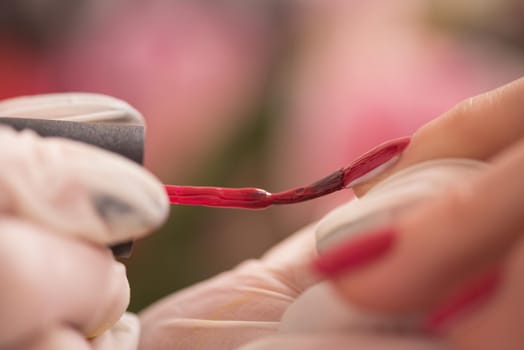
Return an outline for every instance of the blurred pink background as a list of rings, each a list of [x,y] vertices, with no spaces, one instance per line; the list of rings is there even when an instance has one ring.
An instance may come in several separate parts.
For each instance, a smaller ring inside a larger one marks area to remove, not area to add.
[[[524,6],[517,0],[465,0],[277,1],[255,2],[229,1],[106,1],[27,0],[0,4],[0,98],[53,91],[88,91],[109,94],[128,101],[143,113],[147,121],[146,166],[166,183],[260,187],[275,191],[308,183],[350,162],[353,158],[382,141],[410,133],[465,98],[493,88],[517,78],[524,74]],[[175,207],[167,227],[136,245],[134,255],[128,263],[133,293],[132,310],[140,309],[159,297],[232,266],[244,259],[256,257],[276,242],[352,196],[348,191],[309,203],[254,212],[234,210]]]

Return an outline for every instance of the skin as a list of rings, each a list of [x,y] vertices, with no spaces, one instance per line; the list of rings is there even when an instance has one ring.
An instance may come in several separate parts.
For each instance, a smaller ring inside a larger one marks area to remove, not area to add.
[[[524,200],[522,173],[524,166],[524,141],[520,141],[524,132],[524,78],[501,88],[467,100],[418,130],[398,162],[387,171],[356,188],[356,193],[362,195],[380,180],[410,165],[427,160],[448,157],[465,157],[489,161],[493,166],[473,181],[442,194],[437,200],[424,204],[391,224],[398,233],[395,249],[375,262],[332,281],[334,287],[347,302],[388,314],[420,313],[427,314],[444,302],[452,292],[460,291],[472,277],[495,265],[503,267],[503,283],[491,298],[457,319],[441,333],[441,338],[458,349],[518,349],[524,347],[522,303],[524,281],[521,272],[524,267],[524,244],[520,238],[524,228],[521,210]],[[245,263],[233,270],[168,297],[140,314],[142,324],[141,349],[205,349],[211,346],[215,349],[233,349],[243,345],[242,350],[279,349],[318,349],[355,346],[369,350],[388,349],[433,349],[441,347],[417,339],[401,337],[386,340],[380,335],[367,336],[349,333],[342,335],[283,335],[276,332],[277,323],[288,305],[303,291],[319,280],[308,267],[315,256],[313,230],[311,226],[298,233],[259,259]]]
[[[470,183],[463,183],[439,198],[398,219],[392,226],[399,235],[393,251],[372,265],[334,281],[337,288],[346,299],[376,310],[388,313],[421,312],[428,311],[446,301],[450,294],[465,288],[468,281],[493,266],[501,266],[503,277],[502,283],[494,295],[475,309],[454,320],[443,334],[456,349],[520,349],[524,344],[522,332],[521,294],[524,290],[524,280],[521,273],[524,266],[524,248],[521,236],[524,226],[521,208],[524,201],[522,178],[524,166],[524,119],[522,113],[524,109],[524,78],[498,89],[465,101],[418,131],[399,162],[380,178],[385,177],[407,166],[424,160],[447,157],[465,157],[486,160],[493,166]],[[361,195],[381,179],[377,178],[356,190]]]

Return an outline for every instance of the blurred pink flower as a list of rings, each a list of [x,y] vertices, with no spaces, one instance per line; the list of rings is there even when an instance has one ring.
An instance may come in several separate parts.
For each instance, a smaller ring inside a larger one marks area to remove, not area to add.
[[[163,177],[175,174],[178,178],[191,172],[219,143],[224,141],[237,126],[253,103],[262,85],[270,51],[267,23],[261,20],[256,12],[241,12],[233,6],[190,1],[176,2],[152,1],[122,4],[108,16],[97,16],[97,22],[90,24],[84,34],[75,39],[76,43],[53,59],[63,62],[57,75],[61,78],[60,86],[68,90],[81,90],[102,92],[127,100],[144,114],[148,122],[147,165]]]

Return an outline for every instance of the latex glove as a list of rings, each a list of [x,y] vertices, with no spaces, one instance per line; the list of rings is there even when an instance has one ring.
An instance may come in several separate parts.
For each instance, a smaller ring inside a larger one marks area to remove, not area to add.
[[[29,131],[18,133],[7,127],[0,127],[0,190],[0,276],[2,283],[0,298],[0,349],[105,349],[109,343],[119,344],[112,349],[136,349],[138,321],[131,316],[124,316],[114,329],[99,339],[92,341],[88,339],[100,334],[118,321],[127,307],[129,299],[129,289],[124,266],[114,260],[108,245],[142,237],[164,221],[168,212],[168,201],[162,186],[155,178],[141,167],[122,157],[91,146],[57,138],[41,138]],[[0,104],[0,115],[34,117],[45,115],[57,118],[93,120],[110,115],[117,119],[134,119],[129,107],[120,101],[103,96],[84,94],[64,94],[11,100]],[[122,338],[122,332],[130,333],[134,329],[135,336]]]
[[[502,336],[502,326],[511,323],[513,339],[518,338],[518,325],[522,324],[516,308],[513,313],[511,306],[520,304],[519,298],[510,298],[518,289],[518,283],[509,289],[498,310],[496,304],[489,309],[488,315],[501,322],[497,325],[483,314],[477,314],[471,323],[460,324],[440,337],[429,337],[423,332],[402,332],[394,327],[387,327],[387,332],[380,331],[380,318],[384,316],[389,322],[403,312],[430,300],[434,302],[458,280],[446,280],[446,273],[455,265],[447,263],[451,252],[453,261],[468,260],[469,252],[478,257],[494,257],[489,249],[480,254],[473,244],[455,244],[458,230],[464,227],[471,229],[487,224],[474,214],[478,207],[471,202],[453,202],[457,197],[452,195],[441,203],[446,210],[437,211],[439,222],[445,222],[450,217],[450,225],[446,225],[455,236],[446,239],[434,254],[428,254],[429,261],[422,256],[433,249],[431,241],[421,240],[418,250],[405,251],[405,257],[394,255],[392,264],[381,263],[375,273],[368,276],[365,268],[334,281],[335,290],[323,283],[303,293],[319,281],[311,271],[311,262],[316,256],[315,227],[306,228],[281,244],[260,259],[246,262],[231,271],[172,295],[147,309],[140,315],[142,324],[141,349],[234,349],[244,345],[241,350],[353,348],[370,350],[393,349],[446,349],[445,341],[450,340],[465,349],[488,347],[498,341],[508,343]],[[501,89],[463,102],[441,117],[421,128],[414,136],[412,142],[395,165],[356,189],[356,193],[363,194],[374,184],[402,168],[430,159],[456,157],[487,160],[523,137],[524,125],[521,113],[523,109],[524,80],[520,80]],[[288,316],[306,298],[311,298],[304,322],[319,319],[313,328],[284,326],[280,321],[289,322]],[[500,175],[512,168],[516,177],[511,179],[509,185],[516,186],[519,172],[508,164],[517,158],[517,150],[501,161]],[[317,297],[329,300],[317,299],[319,304],[337,306],[340,312],[323,314],[324,309],[314,308]],[[460,208],[459,213],[469,213],[476,224],[461,221],[461,216],[453,212],[453,208]],[[429,205],[421,205],[427,219],[436,208]],[[491,190],[489,198],[476,198],[480,204],[494,199],[495,192]],[[492,179],[502,180],[494,175],[477,184],[487,186]],[[440,285],[432,283],[433,272],[438,273]],[[475,243],[475,237],[469,232],[466,241]],[[511,281],[518,281],[515,264]],[[411,230],[416,228],[417,216],[413,216]],[[498,247],[495,240],[490,239],[491,248]],[[487,334],[497,336],[487,343]],[[503,209],[516,214],[504,204]],[[473,331],[464,331],[473,324]],[[509,217],[514,224],[517,217]]]
[[[257,339],[262,339],[263,343],[253,344],[254,348],[273,349],[312,349],[335,348],[334,344],[348,346],[352,345],[362,350],[365,343],[369,346],[364,349],[396,349],[393,344],[397,344],[399,349],[420,350],[435,349],[432,344],[414,337],[394,336],[383,338],[377,334],[351,333],[342,336],[338,335],[320,334],[296,335],[279,331],[281,317],[287,308],[309,287],[319,280],[310,270],[310,261],[316,256],[315,247],[314,225],[299,232],[270,251],[259,260],[246,261],[233,270],[224,273],[212,279],[178,292],[146,309],[140,316],[142,325],[140,345],[139,349],[175,349],[179,350],[192,349],[213,349],[218,350],[233,349]]]

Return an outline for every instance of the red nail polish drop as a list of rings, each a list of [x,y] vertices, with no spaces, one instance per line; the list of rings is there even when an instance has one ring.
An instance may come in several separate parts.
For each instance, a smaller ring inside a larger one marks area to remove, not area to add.
[[[348,166],[338,170],[311,185],[295,188],[284,192],[272,193],[256,188],[233,188],[190,186],[165,185],[171,204],[195,205],[202,206],[253,209],[262,209],[275,204],[289,204],[301,202],[316,198],[342,189],[352,182],[396,156],[406,148],[410,140],[409,136],[386,142],[369,151],[355,160]]]

